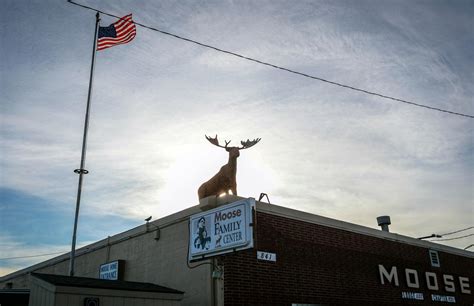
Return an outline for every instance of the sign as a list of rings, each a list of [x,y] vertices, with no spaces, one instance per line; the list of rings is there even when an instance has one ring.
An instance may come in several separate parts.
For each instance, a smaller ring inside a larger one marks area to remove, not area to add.
[[[426,289],[433,291],[438,291],[443,290],[450,293],[456,293],[456,288],[455,283],[457,283],[461,293],[464,294],[471,294],[470,284],[470,280],[468,277],[449,275],[451,274],[440,274],[435,272],[425,271],[419,272],[418,270],[406,268],[400,270],[395,266],[391,266],[391,269],[386,269],[384,265],[380,264],[378,265],[380,282],[383,285],[387,283],[399,287],[401,282],[399,279],[404,278],[405,282],[409,288],[418,289],[422,287],[426,287]]]
[[[124,262],[123,260],[117,260],[112,262],[106,263],[101,265],[99,271],[99,279],[117,280],[121,280],[123,279],[123,275],[124,266],[123,268]]]
[[[253,234],[252,211],[255,207],[255,199],[249,198],[197,214],[190,216],[189,239],[189,252],[188,257],[189,261],[201,259],[225,253],[252,248],[253,246]]]
[[[456,303],[456,300],[454,296],[439,295],[433,294],[430,296],[432,297],[432,301],[439,302],[452,303]]]
[[[402,299],[420,300],[424,300],[424,296],[423,293],[415,292],[407,292],[403,291],[401,295]]]
[[[257,259],[267,261],[276,262],[276,255],[275,253],[271,253],[267,252],[257,251]]]

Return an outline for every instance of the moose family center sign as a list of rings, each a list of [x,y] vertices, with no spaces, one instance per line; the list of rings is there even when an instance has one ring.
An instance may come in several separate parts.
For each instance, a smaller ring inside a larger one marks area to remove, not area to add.
[[[252,210],[255,206],[255,199],[249,198],[197,214],[190,217],[189,248],[189,261],[192,261],[230,252],[251,248],[253,247],[253,239]]]

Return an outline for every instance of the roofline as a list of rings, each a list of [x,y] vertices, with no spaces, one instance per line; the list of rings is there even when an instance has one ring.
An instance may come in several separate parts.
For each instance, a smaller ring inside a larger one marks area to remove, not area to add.
[[[257,202],[257,211],[302,221],[312,223],[356,233],[388,240],[393,241],[444,252],[471,258],[474,258],[474,252],[469,251],[432,242],[390,232],[380,230],[360,225],[334,219],[317,215],[272,204],[261,202]]]
[[[189,216],[201,212],[199,205],[196,205],[183,210],[150,222],[153,226],[147,228],[147,224],[143,224],[129,230],[108,237],[80,248],[76,250],[76,257],[82,256],[94,251],[104,248],[108,246],[120,243],[130,239],[156,231],[159,227],[160,230],[189,219]],[[4,282],[14,278],[29,274],[40,269],[55,265],[62,262],[70,260],[70,252],[66,253],[44,261],[0,277],[0,282]]]
[[[174,294],[184,294],[185,292],[153,283],[145,282],[127,281],[119,280],[121,281],[92,278],[90,277],[81,277],[50,274],[38,273],[32,272],[31,275],[35,278],[43,281],[57,287],[66,287],[89,288],[96,288],[108,290],[119,290],[143,292],[156,292]],[[127,287],[127,285],[144,285],[153,286],[155,290],[149,289]],[[81,283],[77,281],[87,281],[95,283],[95,286],[89,283]],[[63,282],[60,280],[64,281],[68,280],[71,283]]]
[[[30,293],[30,289],[17,289],[11,288],[13,289],[0,289],[0,294],[20,294],[18,295],[24,294],[28,294]]]
[[[347,231],[411,245],[471,258],[474,258],[474,252],[460,249],[390,232],[387,232],[376,229],[309,213],[273,204],[256,201],[256,207],[257,211],[302,221]],[[207,209],[231,203],[246,198],[232,195],[227,195],[223,197],[216,197],[210,200],[207,198],[202,201],[200,205],[196,205],[183,210],[150,222],[155,227],[150,229],[146,224],[141,225],[121,233],[106,238],[76,250],[76,257],[84,255],[90,252],[134,238],[155,231],[159,228],[162,229],[187,220],[192,215]],[[31,266],[0,277],[0,282],[8,281],[10,279],[24,275],[42,268],[45,268],[70,259],[70,252],[64,254]]]

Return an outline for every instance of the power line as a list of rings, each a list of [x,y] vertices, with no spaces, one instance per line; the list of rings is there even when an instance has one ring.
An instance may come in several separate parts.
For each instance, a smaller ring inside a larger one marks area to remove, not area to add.
[[[27,256],[10,257],[8,258],[0,258],[0,260],[4,260],[21,259],[29,258],[40,257],[52,255],[63,254],[69,252],[67,251],[61,251],[63,252],[59,252],[44,254],[33,255]]]
[[[418,238],[419,239],[439,238],[443,238],[441,237],[447,236],[464,231],[474,228],[474,226],[472,226],[462,229],[451,232],[446,233],[442,234],[431,234],[431,235]]]
[[[474,236],[474,232],[473,234],[469,234],[464,236],[457,237],[444,239],[431,240],[431,242],[442,241],[447,241],[460,239],[472,236]]]
[[[223,53],[260,64],[284,71],[330,84],[352,90],[375,96],[386,99],[432,110],[451,114],[470,118],[474,118],[474,115],[465,114],[451,111],[426,105],[417,103],[410,101],[393,97],[344,84],[318,77],[280,66],[242,55],[231,51],[226,50],[206,44],[187,38],[165,31],[133,21],[131,21],[135,24],[142,27],[182,40]],[[68,0],[69,3],[115,18],[122,18],[120,17],[85,5],[79,4],[71,0]]]
[[[468,230],[474,228],[474,226],[472,226],[462,229],[447,233],[443,234],[439,234],[442,236],[446,236],[457,233]]]

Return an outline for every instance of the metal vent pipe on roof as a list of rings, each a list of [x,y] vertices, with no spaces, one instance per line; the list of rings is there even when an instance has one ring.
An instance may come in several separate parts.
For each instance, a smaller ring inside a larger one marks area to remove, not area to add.
[[[379,226],[381,227],[382,231],[390,232],[389,231],[389,226],[391,223],[390,216],[380,216],[376,218]]]

